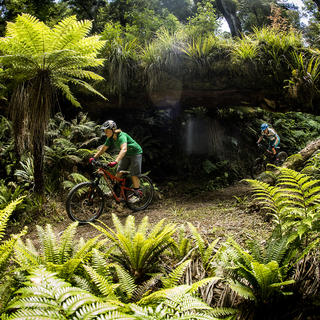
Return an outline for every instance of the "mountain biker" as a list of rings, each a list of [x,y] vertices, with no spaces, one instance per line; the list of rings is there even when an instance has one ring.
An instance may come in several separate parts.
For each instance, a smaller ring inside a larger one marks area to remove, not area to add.
[[[138,197],[138,198],[142,196],[142,192],[140,189],[140,182],[139,177],[141,173],[142,155],[143,152],[141,146],[130,136],[117,127],[116,123],[112,120],[107,120],[102,124],[101,128],[106,134],[107,138],[104,144],[96,153],[93,158],[90,158],[89,161],[91,163],[97,159],[101,155],[106,152],[109,147],[115,147],[120,150],[115,160],[107,164],[109,167],[113,167],[118,164],[116,176],[121,179],[121,171],[130,169],[132,181],[134,192],[134,196]]]
[[[261,126],[261,135],[258,140],[257,143],[258,144],[261,142],[264,137],[266,137],[269,141],[268,151],[274,155],[274,157],[277,153],[276,147],[277,148],[278,148],[280,143],[280,138],[279,136],[273,128],[269,127],[270,126],[266,123],[263,123]]]

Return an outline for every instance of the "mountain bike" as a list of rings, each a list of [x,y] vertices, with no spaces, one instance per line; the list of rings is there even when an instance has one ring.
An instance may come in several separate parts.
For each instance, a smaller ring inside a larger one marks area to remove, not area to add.
[[[274,164],[276,166],[280,166],[284,163],[288,156],[286,152],[284,151],[280,151],[279,147],[276,148],[276,153],[275,155],[270,151],[266,145],[262,144],[258,144],[258,147],[260,152],[260,156],[259,156],[255,159],[253,164],[251,168],[251,174],[252,178],[256,178],[263,172],[267,170],[267,166],[270,162],[270,164]]]
[[[121,171],[123,177],[119,178],[109,171],[109,167],[105,164],[95,160],[92,164],[96,170],[93,181],[82,182],[73,187],[68,194],[66,202],[66,210],[69,218],[80,223],[85,223],[92,222],[98,218],[102,213],[104,208],[106,199],[110,197],[118,203],[123,202],[133,211],[138,211],[147,208],[153,199],[154,193],[153,183],[149,177],[145,175],[140,175],[140,189],[138,199],[136,196],[132,184],[131,178],[128,171]],[[131,200],[135,198],[135,202]]]

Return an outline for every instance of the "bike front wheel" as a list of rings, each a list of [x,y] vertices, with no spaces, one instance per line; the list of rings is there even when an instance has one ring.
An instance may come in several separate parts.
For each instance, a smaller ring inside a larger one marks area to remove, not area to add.
[[[104,206],[104,197],[103,193],[99,187],[92,182],[83,182],[73,187],[70,191],[67,197],[66,204],[66,210],[69,218],[82,224],[85,223],[91,222],[98,218],[101,214],[103,210]]]
[[[131,190],[126,190],[126,203],[129,208],[134,211],[138,211],[146,209],[152,201],[154,196],[154,189],[153,184],[150,178],[146,176],[141,176],[140,179],[140,185],[141,195],[137,198],[133,195],[133,191]]]
[[[256,179],[260,174],[266,170],[265,164],[262,158],[257,158],[254,162],[251,168],[251,175],[253,179]]]

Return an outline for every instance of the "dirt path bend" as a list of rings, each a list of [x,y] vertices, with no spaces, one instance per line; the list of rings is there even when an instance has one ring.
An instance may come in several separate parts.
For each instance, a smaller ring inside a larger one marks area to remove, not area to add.
[[[219,190],[198,192],[198,188],[188,189],[188,194],[183,194],[176,192],[168,192],[169,195],[156,200],[146,210],[134,213],[136,223],[139,223],[144,216],[148,216],[152,227],[163,218],[178,225],[186,225],[188,221],[198,228],[200,233],[209,238],[220,237],[224,238],[231,236],[237,241],[242,242],[247,239],[252,238],[263,240],[270,231],[271,226],[259,212],[254,211],[250,205],[250,191],[249,186],[243,183],[236,183],[236,184]],[[38,237],[36,229],[36,224],[43,227],[49,223],[57,234],[61,234],[71,222],[67,216],[63,201],[57,201],[54,206],[56,208],[51,212],[47,211],[44,218],[39,219],[39,221],[28,225],[29,232],[26,237],[36,242]],[[112,227],[111,213],[116,213],[123,222],[129,214],[133,214],[131,210],[115,204],[112,208],[106,208],[104,212],[99,219],[105,224]],[[93,237],[101,233],[90,225],[79,226],[77,237],[82,237],[86,239]]]

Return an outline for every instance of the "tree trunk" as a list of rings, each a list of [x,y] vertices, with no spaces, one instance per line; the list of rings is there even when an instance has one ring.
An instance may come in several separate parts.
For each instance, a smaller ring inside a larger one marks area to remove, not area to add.
[[[44,193],[44,137],[41,137],[37,136],[39,137],[34,137],[33,146],[33,152],[34,174],[34,192],[39,195],[43,195]]]
[[[242,30],[240,21],[236,13],[236,6],[232,0],[216,0],[216,3],[219,11],[222,13],[226,20],[229,26],[232,37],[240,37],[241,35]]]
[[[309,144],[303,149],[298,153],[299,156],[289,160],[285,162],[283,166],[290,169],[296,170],[301,170],[306,161],[314,154],[314,152],[320,149],[320,139],[317,139]]]
[[[32,147],[34,166],[34,184],[35,182],[34,190],[38,195],[43,196],[44,194],[44,156],[45,138],[45,134],[50,114],[51,107],[53,103],[53,93],[49,77],[47,71],[41,71],[36,78],[34,78],[30,84],[29,91],[30,89],[30,98],[28,110],[29,124],[29,129]]]

